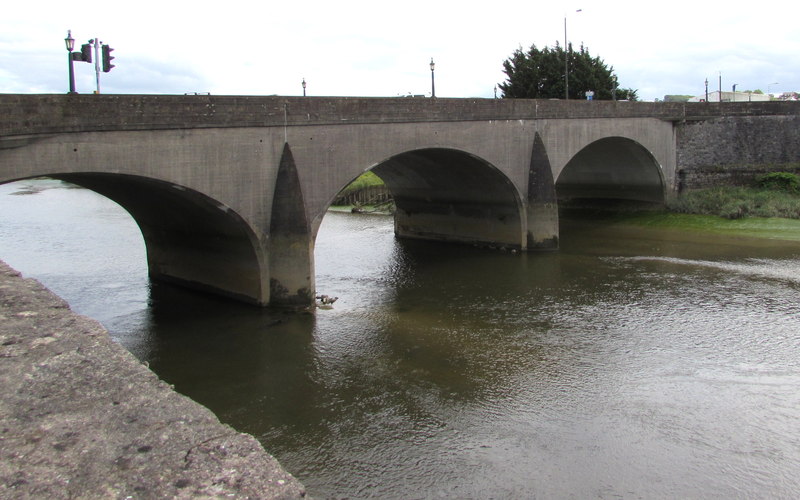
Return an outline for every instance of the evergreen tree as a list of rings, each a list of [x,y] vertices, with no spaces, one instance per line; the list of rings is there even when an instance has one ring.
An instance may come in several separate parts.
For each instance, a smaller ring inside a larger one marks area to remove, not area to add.
[[[535,98],[544,99],[565,97],[565,51],[557,41],[553,48],[547,47],[541,50],[534,45],[526,52],[519,48],[503,63],[504,71],[507,76],[506,82],[498,84],[504,98]],[[600,57],[592,57],[587,48],[582,45],[579,51],[574,51],[570,43],[567,50],[569,70],[569,99],[585,99],[585,91],[594,91],[594,99],[609,100],[615,98],[619,100],[637,100],[637,90],[616,88],[616,78],[613,74],[613,67],[608,67]]]

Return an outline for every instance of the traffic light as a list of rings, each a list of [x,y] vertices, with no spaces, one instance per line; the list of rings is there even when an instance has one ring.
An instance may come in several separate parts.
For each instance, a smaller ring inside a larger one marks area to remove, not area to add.
[[[87,43],[88,44],[83,44],[81,47],[81,61],[91,63],[92,61],[92,45]]]
[[[102,47],[102,68],[103,72],[109,72],[116,66],[110,63],[115,58],[110,55],[114,49],[105,43]]]

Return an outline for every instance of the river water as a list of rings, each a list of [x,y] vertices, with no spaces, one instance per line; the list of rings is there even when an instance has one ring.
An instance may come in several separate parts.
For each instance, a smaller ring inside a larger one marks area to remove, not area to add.
[[[800,490],[800,243],[702,236],[698,233],[634,228],[588,220],[564,222],[559,253],[517,255],[449,245],[395,240],[390,216],[327,214],[315,249],[318,292],[340,297],[333,307],[310,314],[289,314],[244,306],[148,282],[142,239],[133,221],[119,207],[92,192],[49,181],[0,185],[0,257],[25,275],[39,279],[82,313],[99,319],[119,341],[178,390],[212,409],[224,422],[256,436],[318,498],[746,498],[794,498]]]

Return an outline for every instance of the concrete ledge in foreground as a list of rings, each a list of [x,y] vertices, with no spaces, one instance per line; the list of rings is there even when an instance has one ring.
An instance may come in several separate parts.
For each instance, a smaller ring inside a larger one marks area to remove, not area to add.
[[[71,312],[66,303],[34,280],[26,279],[0,261],[0,498],[282,498],[304,498],[305,488],[267,453],[256,439],[222,424],[209,410],[174,391],[113,340],[99,323]]]

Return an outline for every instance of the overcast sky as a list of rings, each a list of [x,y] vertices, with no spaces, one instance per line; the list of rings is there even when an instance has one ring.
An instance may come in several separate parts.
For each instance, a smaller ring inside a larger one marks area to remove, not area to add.
[[[472,1],[407,0],[400,2],[329,0],[189,2],[166,0],[83,2],[7,0],[0,17],[0,93],[65,93],[68,89],[67,53],[63,40],[70,28],[77,46],[96,36],[113,47],[116,67],[109,74],[101,73],[102,93],[165,93],[208,92],[219,95],[302,95],[301,80],[306,79],[308,96],[390,96],[431,93],[430,58],[434,58],[437,97],[493,97],[494,85],[505,80],[501,64],[519,47],[563,45],[565,16],[569,41],[577,48],[582,42],[616,71],[620,86],[637,89],[641,100],[661,99],[667,94],[702,95],[707,77],[710,90],[717,90],[721,73],[723,90],[761,89],[775,93],[800,90],[800,17],[795,2],[650,2],[619,0],[602,2]],[[94,64],[75,62],[77,92],[90,93],[95,89]]]

